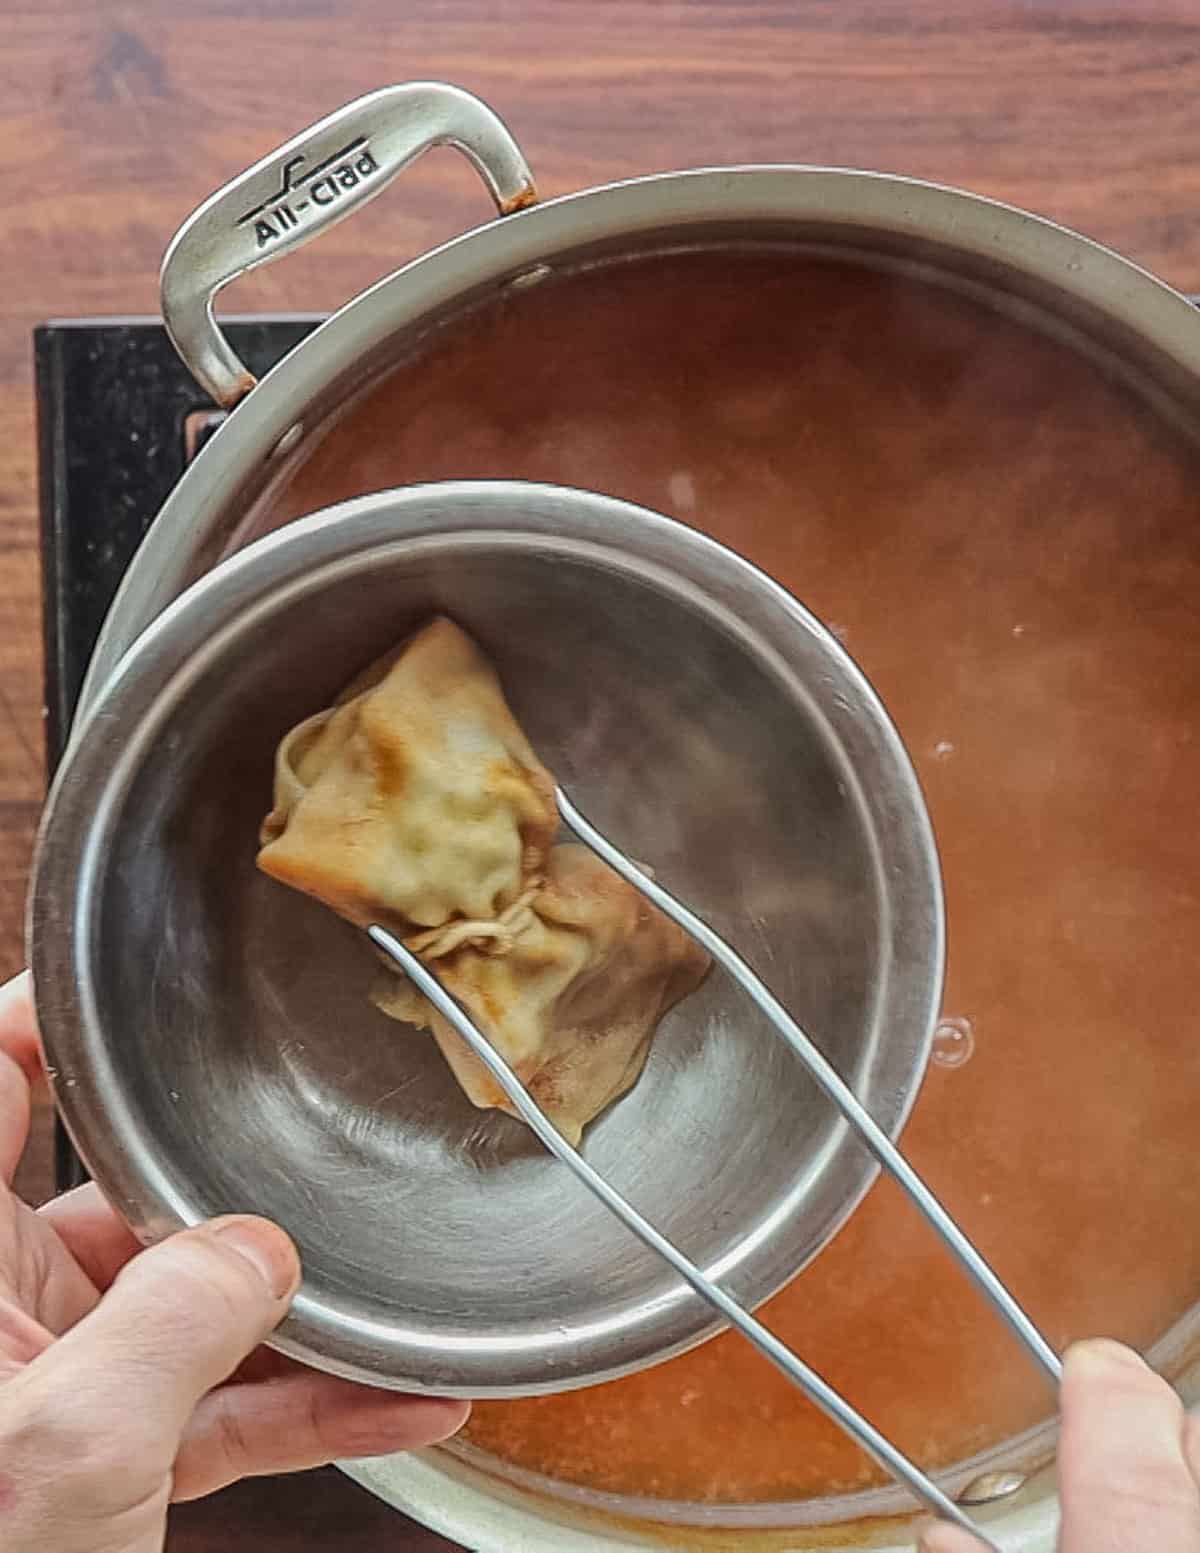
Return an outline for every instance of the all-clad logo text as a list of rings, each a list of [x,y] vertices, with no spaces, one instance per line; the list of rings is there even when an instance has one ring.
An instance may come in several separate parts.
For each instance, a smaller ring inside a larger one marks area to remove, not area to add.
[[[368,136],[360,136],[309,170],[302,172],[308,158],[302,154],[293,157],[284,166],[279,190],[241,216],[236,223],[239,227],[253,222],[257,248],[261,249],[301,225],[307,212],[314,214],[334,204],[346,194],[379,172],[379,165],[370,148]]]

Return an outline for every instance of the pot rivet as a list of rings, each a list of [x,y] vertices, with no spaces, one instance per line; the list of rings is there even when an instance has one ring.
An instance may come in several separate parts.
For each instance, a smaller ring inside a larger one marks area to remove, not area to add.
[[[1021,1489],[1027,1481],[1026,1475],[1015,1471],[997,1471],[982,1474],[970,1482],[958,1497],[958,1504],[970,1506],[987,1504],[1008,1497]]]
[[[269,456],[272,459],[277,459],[285,456],[295,448],[304,434],[303,422],[296,422],[285,431],[276,442]]]
[[[522,290],[530,287],[544,280],[552,273],[551,267],[545,264],[538,263],[516,274],[509,280],[507,290]]]

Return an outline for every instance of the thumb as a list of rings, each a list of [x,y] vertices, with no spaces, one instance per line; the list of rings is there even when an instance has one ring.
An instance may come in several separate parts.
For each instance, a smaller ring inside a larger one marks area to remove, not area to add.
[[[1110,1341],[1094,1340],[1074,1345],[1065,1356],[1062,1395],[1062,1427],[1058,1458],[1063,1514],[1061,1553],[1130,1553],[1144,1549],[1159,1553],[1194,1553],[1200,1545],[1200,1492],[1185,1451],[1185,1412],[1179,1396],[1133,1351]]]
[[[145,1451],[144,1465],[167,1469],[173,1461],[183,1432],[198,1400],[229,1375],[282,1319],[300,1280],[299,1257],[286,1233],[265,1220],[236,1215],[179,1233],[128,1262],[98,1305],[31,1366],[30,1380],[70,1406],[78,1424],[118,1435],[124,1452]]]

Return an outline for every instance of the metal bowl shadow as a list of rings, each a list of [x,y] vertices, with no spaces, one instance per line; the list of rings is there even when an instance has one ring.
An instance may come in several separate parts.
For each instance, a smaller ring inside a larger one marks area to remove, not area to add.
[[[430,1039],[387,1020],[365,1000],[373,953],[362,934],[255,871],[256,827],[269,802],[274,744],[290,725],[326,703],[359,668],[436,610],[470,629],[497,663],[513,707],[548,765],[594,821],[700,911],[754,963],[893,1135],[902,1127],[922,1079],[942,987],[943,913],[935,846],[913,770],[886,712],[843,648],[787,592],[726,549],[676,522],[607,497],[555,487],[492,482],[384,491],[287,526],[222,563],[169,607],[124,656],[71,743],[47,805],[37,855],[29,925],[38,1010],[59,1105],[87,1166],[143,1239],[235,1209],[271,1215],[295,1236],[306,1279],[276,1346],[326,1370],[397,1387],[489,1397],[559,1390],[619,1376],[686,1349],[715,1331],[714,1316],[507,1117],[470,1108]],[[586,1155],[666,1233],[748,1305],[761,1304],[825,1246],[871,1185],[876,1168],[736,989],[715,975],[662,1025],[642,1081],[587,1132]]]

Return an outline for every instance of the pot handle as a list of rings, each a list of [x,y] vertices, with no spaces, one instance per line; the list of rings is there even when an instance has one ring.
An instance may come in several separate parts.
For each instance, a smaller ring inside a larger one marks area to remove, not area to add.
[[[232,280],[303,245],[377,195],[404,167],[432,146],[447,144],[458,148],[477,168],[503,215],[537,202],[532,174],[509,131],[495,113],[473,95],[447,84],[419,82],[388,87],[361,97],[307,129],[216,192],[183,223],[166,252],[161,273],[162,308],[167,330],[185,365],[219,405],[229,410],[249,393],[257,381],[229,345],[212,312],[215,295]]]

